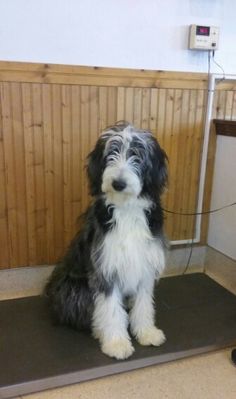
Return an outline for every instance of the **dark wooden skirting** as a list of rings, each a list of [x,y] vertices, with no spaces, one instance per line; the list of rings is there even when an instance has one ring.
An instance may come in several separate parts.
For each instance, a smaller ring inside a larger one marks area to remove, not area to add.
[[[213,122],[215,126],[216,132],[216,134],[221,135],[227,136],[236,137],[236,120],[230,120],[218,119],[214,119]]]

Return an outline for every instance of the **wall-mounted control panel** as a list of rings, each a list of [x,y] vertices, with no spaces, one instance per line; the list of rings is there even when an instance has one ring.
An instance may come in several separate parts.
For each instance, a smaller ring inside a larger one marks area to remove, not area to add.
[[[216,50],[218,49],[219,41],[219,27],[213,26],[190,25],[189,40],[189,49],[202,50]]]

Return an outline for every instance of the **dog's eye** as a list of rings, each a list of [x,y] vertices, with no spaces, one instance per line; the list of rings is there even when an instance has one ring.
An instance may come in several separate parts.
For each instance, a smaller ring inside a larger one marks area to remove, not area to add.
[[[110,157],[114,157],[119,155],[119,153],[118,149],[113,149],[109,151],[108,156]]]
[[[142,159],[142,155],[141,151],[137,148],[130,148],[127,152],[127,157],[128,159],[131,158],[135,160],[136,162],[140,162]]]
[[[127,152],[127,158],[133,157],[134,156],[138,156],[137,151],[134,150],[136,149],[129,149]]]
[[[109,149],[108,151],[108,155],[116,155],[120,153],[120,146],[116,144],[112,144]]]
[[[113,148],[109,150],[105,157],[105,161],[108,162],[113,162],[113,161],[115,162],[119,157],[119,149],[117,148]]]
[[[132,156],[136,155],[134,150],[133,149],[129,149],[127,152],[127,156],[128,158]]]

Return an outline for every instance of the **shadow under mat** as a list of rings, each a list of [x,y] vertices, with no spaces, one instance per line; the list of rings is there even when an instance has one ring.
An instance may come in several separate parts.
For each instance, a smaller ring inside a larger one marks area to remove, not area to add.
[[[6,398],[70,384],[161,363],[218,349],[236,344],[236,297],[207,276],[201,273],[165,278],[157,285],[155,293],[157,310],[156,314],[157,324],[165,333],[167,340],[161,347],[144,347],[133,341],[135,352],[130,358],[124,361],[117,361],[106,356],[101,352],[98,342],[85,332],[79,332],[64,326],[55,326],[52,322],[46,298],[38,296],[10,300],[0,301],[0,398]]]

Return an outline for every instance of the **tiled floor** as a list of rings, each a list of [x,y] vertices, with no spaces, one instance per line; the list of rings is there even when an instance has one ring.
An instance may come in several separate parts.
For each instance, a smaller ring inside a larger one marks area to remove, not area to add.
[[[230,357],[230,349],[194,357],[165,364],[138,370],[83,383],[21,397],[27,399],[72,399],[76,398],[81,399],[236,399],[236,367],[231,364]]]

